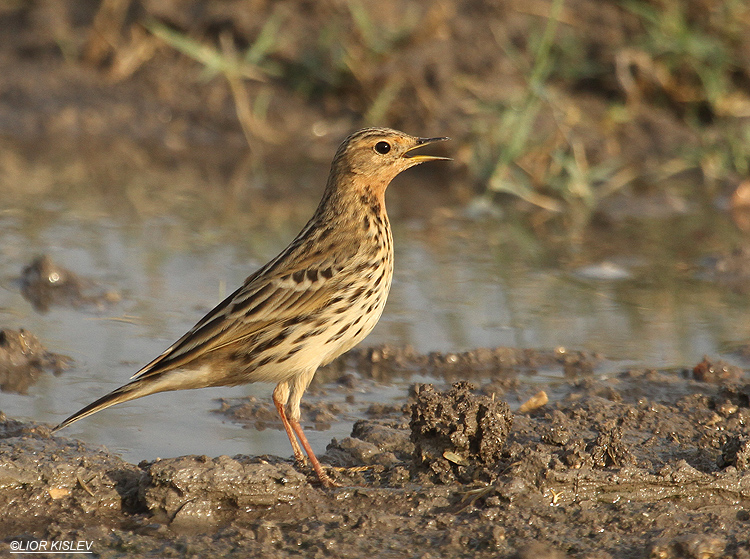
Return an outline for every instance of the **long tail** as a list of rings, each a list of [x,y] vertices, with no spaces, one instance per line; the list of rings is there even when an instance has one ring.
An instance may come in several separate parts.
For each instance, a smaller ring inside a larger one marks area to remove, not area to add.
[[[153,382],[148,382],[152,379],[138,379],[120,387],[91,403],[69,417],[55,427],[52,431],[53,433],[63,428],[80,419],[84,418],[113,405],[134,399],[164,390],[165,389],[158,389]]]

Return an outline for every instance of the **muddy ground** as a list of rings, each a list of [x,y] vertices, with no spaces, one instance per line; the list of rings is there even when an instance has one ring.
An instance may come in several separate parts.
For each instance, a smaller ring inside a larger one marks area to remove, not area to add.
[[[496,348],[460,354],[422,356],[389,347],[356,351],[347,358],[352,363],[375,365],[394,374],[422,371],[448,379],[481,371],[482,386],[457,381],[443,390],[417,383],[403,406],[372,406],[366,419],[356,422],[349,438],[331,442],[322,460],[341,487],[322,489],[309,468],[273,456],[184,456],[130,465],[103,448],[92,448],[63,436],[51,436],[49,426],[21,423],[3,416],[0,455],[0,534],[7,547],[14,541],[71,540],[90,541],[98,557],[370,557],[677,558],[750,558],[750,384],[729,373],[727,364],[704,361],[692,371],[629,370],[607,380],[591,376],[589,359],[576,359],[579,369],[561,354]],[[569,380],[545,388],[554,400],[525,413],[512,413],[505,401],[530,392],[517,374],[554,362],[566,369]],[[355,388],[359,377],[350,375],[326,389],[346,391]]]
[[[510,348],[480,349],[464,354],[417,354],[403,348],[358,350],[343,359],[357,374],[342,374],[335,364],[321,374],[328,390],[352,391],[361,380],[423,373],[444,380],[444,387],[414,386],[409,400],[398,406],[374,405],[346,439],[332,441],[322,459],[341,488],[322,489],[308,468],[272,456],[183,456],[130,465],[105,449],[50,434],[50,425],[21,423],[0,414],[0,546],[4,554],[15,542],[88,541],[97,557],[355,557],[678,558],[750,558],[750,385],[744,372],[709,359],[686,371],[630,370],[605,380],[592,375],[594,355]],[[0,199],[4,209],[25,208],[43,217],[43,204],[63,202],[81,214],[142,219],[163,215],[219,222],[223,228],[268,226],[310,215],[332,151],[343,137],[372,117],[414,133],[453,136],[451,180],[429,177],[446,188],[418,204],[436,215],[459,208],[483,189],[474,158],[489,138],[487,107],[513,104],[533,71],[533,54],[550,12],[546,2],[433,2],[403,12],[401,2],[381,2],[368,21],[347,2],[60,1],[38,0],[0,5]],[[553,138],[520,162],[529,174],[573,135],[591,167],[617,159],[636,176],[633,195],[652,190],[657,178],[680,172],[700,175],[717,190],[733,190],[742,179],[735,171],[715,179],[716,156],[670,168],[682,148],[696,151],[717,132],[718,105],[693,94],[694,71],[683,67],[663,80],[665,62],[642,51],[643,20],[617,2],[570,0],[561,15],[560,45],[583,37],[578,49],[555,58],[575,62],[549,78],[550,101],[536,121],[534,134]],[[282,19],[277,42],[259,66],[266,78],[244,83],[256,111],[243,131],[231,82],[145,31],[153,19],[216,49],[230,37],[241,52],[255,43],[265,22],[278,13]],[[0,345],[3,389],[24,392],[38,375],[65,368],[68,359],[46,351],[31,332],[3,330]],[[67,306],[108,305],[118,293],[86,284],[63,268],[56,272]],[[271,401],[221,404],[226,420],[274,427]],[[606,227],[621,203],[632,213],[681,212],[683,191],[672,190],[642,207],[617,200],[594,227]],[[718,282],[748,284],[744,251],[709,265]],[[726,99],[737,101],[746,121],[747,64],[733,65]],[[716,2],[694,0],[686,3],[646,2],[646,6],[685,5],[687,19],[712,25]],[[550,387],[518,376],[540,368],[558,367],[562,380]],[[303,412],[318,424],[341,411],[318,406]],[[543,389],[551,401],[521,413],[518,406]],[[27,294],[39,311],[48,307],[47,291],[27,288]],[[48,261],[29,268],[25,280],[51,277]],[[746,63],[748,34],[739,32],[735,48]],[[575,73],[584,61],[601,69],[586,76]],[[380,49],[385,31],[399,56]],[[343,40],[327,42],[323,30],[342,33]]]

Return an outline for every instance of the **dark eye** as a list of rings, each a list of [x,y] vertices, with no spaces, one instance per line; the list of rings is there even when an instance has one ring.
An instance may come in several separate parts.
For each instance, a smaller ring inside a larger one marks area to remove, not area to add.
[[[380,141],[375,144],[374,148],[376,152],[382,155],[386,154],[391,150],[391,146],[388,142],[384,141]]]

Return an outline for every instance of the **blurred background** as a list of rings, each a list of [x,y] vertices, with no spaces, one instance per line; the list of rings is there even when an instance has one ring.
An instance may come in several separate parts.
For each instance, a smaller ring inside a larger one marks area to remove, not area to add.
[[[690,370],[707,354],[723,366],[747,367],[750,203],[750,5],[744,0],[435,0],[431,1],[361,0],[5,0],[0,11],[0,327],[32,331],[49,351],[71,356],[73,362],[61,376],[45,375],[27,387],[4,382],[0,409],[10,416],[54,423],[118,385],[177,338],[257,268],[284,248],[313,212],[323,189],[332,155],[345,136],[364,125],[391,126],[415,135],[453,137],[440,148],[453,162],[421,166],[397,178],[387,193],[397,252],[394,285],[383,319],[365,345],[413,346],[419,352],[457,352],[495,346],[588,351],[603,357],[592,373],[606,376],[633,367]],[[290,452],[278,431],[243,433],[214,413],[215,398],[253,395],[270,400],[270,386],[162,394],[99,414],[72,427],[67,434],[107,445],[134,460],[181,453]],[[25,268],[44,253],[81,293],[47,305],[29,302]],[[370,382],[360,399],[402,401],[411,376],[396,371],[392,378]],[[552,382],[563,377],[562,369],[530,373],[532,382]],[[313,445],[324,445],[332,436],[325,431]]]

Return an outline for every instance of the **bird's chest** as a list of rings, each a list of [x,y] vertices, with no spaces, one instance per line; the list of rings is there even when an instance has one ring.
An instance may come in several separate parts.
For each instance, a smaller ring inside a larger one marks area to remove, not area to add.
[[[347,266],[347,279],[342,286],[342,296],[346,304],[345,310],[334,321],[331,326],[337,330],[324,362],[327,362],[358,344],[371,332],[382,315],[391,286],[393,270],[393,256],[391,235],[389,229],[385,228],[362,241],[357,255]]]

